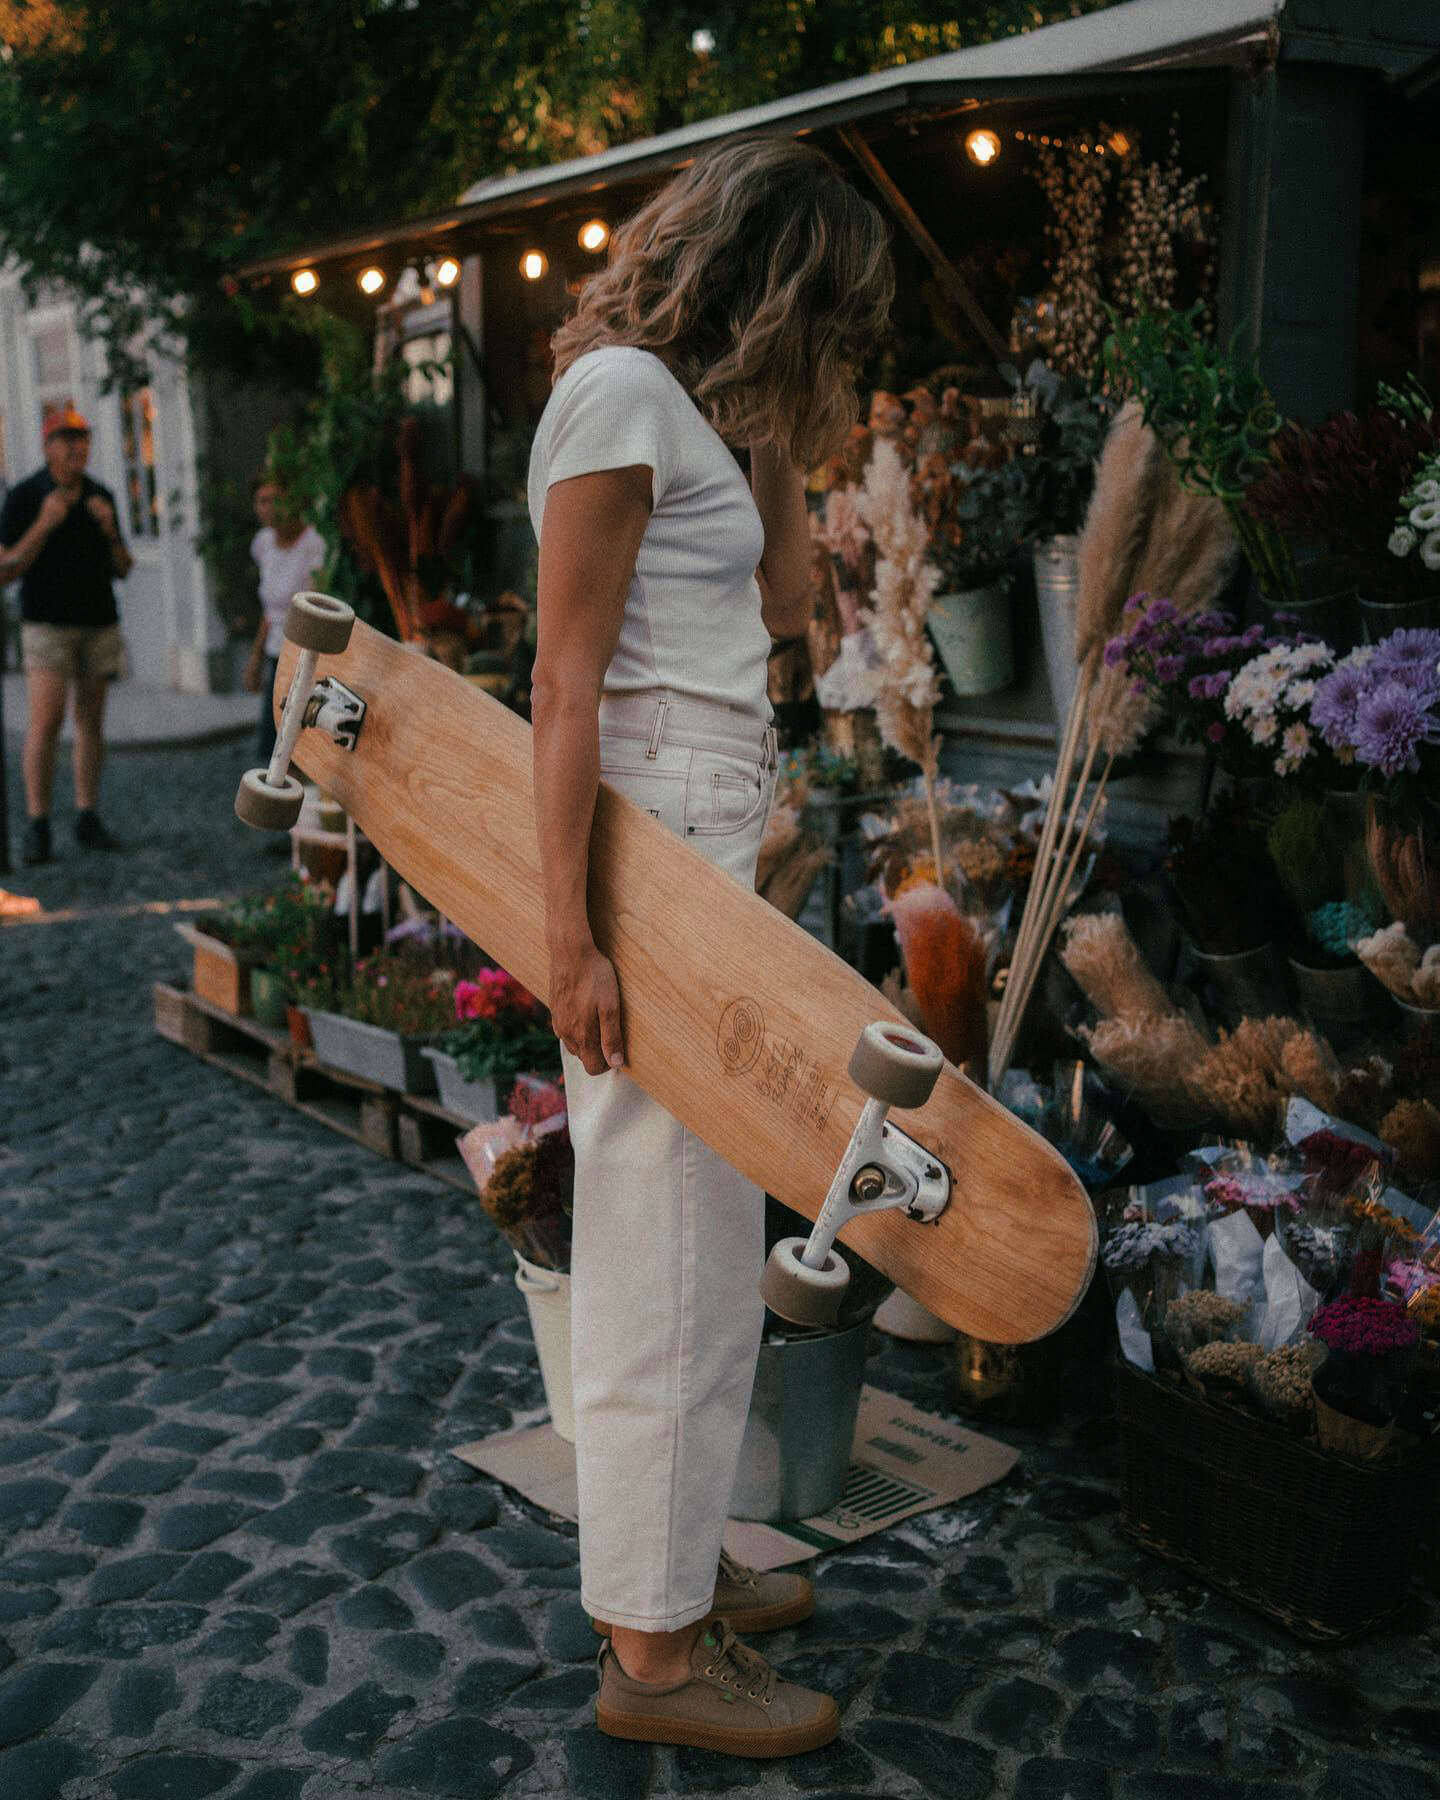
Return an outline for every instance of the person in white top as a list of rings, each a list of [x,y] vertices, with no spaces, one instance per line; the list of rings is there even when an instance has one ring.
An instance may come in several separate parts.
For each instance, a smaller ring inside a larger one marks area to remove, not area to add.
[[[254,486],[254,509],[260,528],[251,540],[250,553],[258,568],[261,616],[244,675],[245,689],[262,695],[257,723],[257,745],[262,762],[268,762],[276,740],[271,699],[277,663],[284,641],[284,622],[294,593],[308,589],[327,559],[326,546],[318,531],[304,519],[293,497],[276,480],[263,475]]]
[[[611,1642],[602,1651],[596,1722],[608,1734],[765,1757],[812,1749],[834,1738],[840,1717],[831,1698],[781,1680],[730,1629],[768,1630],[809,1616],[814,1591],[799,1574],[753,1575],[720,1553],[762,1329],[763,1196],[627,1079],[616,970],[595,944],[586,907],[589,838],[601,775],[734,877],[750,886],[776,771],[765,667],[773,639],[800,636],[808,622],[810,545],[802,473],[838,450],[857,414],[856,370],[884,332],[894,283],[886,225],[820,152],[786,139],[741,139],[704,154],[614,234],[609,260],[553,339],[556,379],[532,449],[528,502],[539,545],[538,638],[532,690],[534,788],[545,897],[553,1021],[563,1049],[575,1169],[572,1322],[582,1601]]]

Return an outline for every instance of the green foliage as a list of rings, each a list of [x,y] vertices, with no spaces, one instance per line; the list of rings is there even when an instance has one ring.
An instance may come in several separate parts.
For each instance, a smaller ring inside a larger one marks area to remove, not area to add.
[[[39,280],[62,282],[80,297],[117,370],[143,328],[158,325],[187,340],[192,358],[234,368],[245,338],[285,331],[273,307],[220,289],[227,273],[245,262],[443,206],[483,175],[565,159],[686,122],[1097,8],[1104,0],[918,0],[899,25],[887,0],[688,0],[664,9],[640,0],[598,0],[559,9],[549,0],[251,0],[207,8],[185,0],[0,0],[0,154],[5,190],[0,245]],[[691,39],[698,28],[714,33],[714,50],[697,55]]]
[[[1221,500],[1265,598],[1274,606],[1292,605],[1299,599],[1299,583],[1292,552],[1277,530],[1244,509],[1245,491],[1268,470],[1272,442],[1285,424],[1254,363],[1219,350],[1203,329],[1203,303],[1184,311],[1145,311],[1124,322],[1111,312],[1112,333],[1105,344],[1105,365],[1122,390],[1134,396],[1175,466],[1181,483],[1191,491]]]
[[[1017,392],[1030,395],[1035,421],[1035,442],[997,468],[980,473],[970,487],[969,503],[978,512],[985,512],[1008,543],[1018,546],[1080,530],[1094,485],[1094,469],[1108,428],[1109,410],[1106,401],[1078,379],[1061,379],[1037,360],[1023,378],[1008,365],[999,371]]]

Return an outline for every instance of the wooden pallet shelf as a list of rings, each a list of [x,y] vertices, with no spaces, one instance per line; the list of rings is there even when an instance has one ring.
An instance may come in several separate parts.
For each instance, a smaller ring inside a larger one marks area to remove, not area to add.
[[[402,1094],[319,1062],[312,1051],[296,1048],[286,1032],[265,1027],[250,1017],[229,1013],[187,990],[157,982],[153,991],[157,1034],[219,1069],[260,1088],[296,1110],[389,1159],[400,1160],[473,1195],[474,1183],[455,1147],[455,1139],[472,1123],[447,1111],[433,1100]]]

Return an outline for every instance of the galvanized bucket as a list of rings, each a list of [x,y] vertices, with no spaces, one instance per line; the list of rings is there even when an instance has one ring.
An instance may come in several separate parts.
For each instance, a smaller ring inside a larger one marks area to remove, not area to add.
[[[982,588],[934,596],[925,620],[955,693],[959,696],[980,696],[1007,687],[1013,678],[1013,650],[1008,582],[1002,580]]]
[[[1044,657],[1055,721],[1062,724],[1069,712],[1077,680],[1075,653],[1077,604],[1079,587],[1078,556],[1079,536],[1058,536],[1035,543],[1033,555],[1035,585]]]
[[[730,1511],[734,1518],[773,1522],[802,1519],[825,1513],[841,1498],[847,1481],[868,1346],[869,1320],[844,1330],[762,1345]]]

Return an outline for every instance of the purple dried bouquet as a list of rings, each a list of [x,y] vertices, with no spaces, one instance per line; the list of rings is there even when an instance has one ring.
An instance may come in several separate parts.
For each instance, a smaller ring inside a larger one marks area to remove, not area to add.
[[[1270,758],[1226,720],[1223,703],[1237,672],[1259,654],[1286,641],[1268,636],[1258,623],[1240,631],[1232,615],[1213,609],[1183,617],[1169,598],[1140,593],[1128,599],[1122,617],[1122,630],[1108,642],[1103,656],[1108,667],[1122,667],[1130,674],[1136,692],[1148,695],[1161,708],[1167,725],[1180,740],[1205,743],[1232,773],[1246,776],[1270,773]]]

